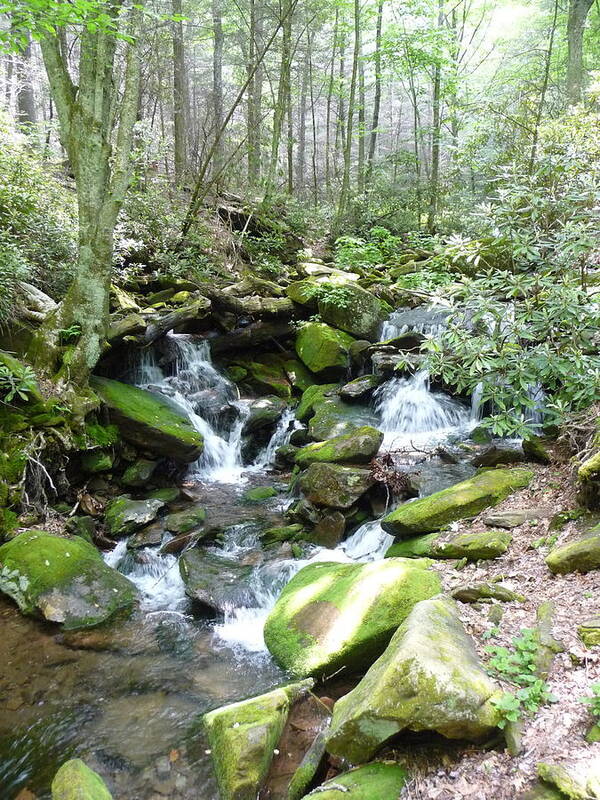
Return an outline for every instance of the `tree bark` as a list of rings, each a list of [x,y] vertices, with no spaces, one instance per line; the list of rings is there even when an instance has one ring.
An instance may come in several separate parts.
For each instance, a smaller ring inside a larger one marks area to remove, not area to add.
[[[373,106],[373,111],[369,141],[366,175],[366,185],[370,182],[373,170],[376,147],[381,102],[382,84],[381,74],[382,68],[381,50],[382,32],[383,10],[383,0],[379,0],[377,16],[374,60],[375,74],[375,84]]]
[[[213,51],[213,120],[215,140],[221,128],[223,119],[223,56],[224,40],[220,0],[212,0],[213,40],[214,40]],[[222,144],[219,137],[216,143],[213,159],[213,172],[218,175],[222,167],[223,155]]]
[[[17,116],[19,123],[25,126],[25,131],[29,130],[29,127],[37,122],[37,116],[34,90],[31,73],[31,38],[29,32],[26,32],[27,42],[16,61],[17,93]]]
[[[434,72],[432,111],[432,125],[431,171],[429,195],[429,203],[427,223],[427,229],[428,233],[434,233],[439,202],[439,183],[441,140],[441,62],[437,62]],[[438,0],[438,17],[437,21],[438,31],[442,30],[444,23],[444,0]]]
[[[360,0],[354,0],[354,45],[350,86],[344,150],[344,163],[342,184],[336,218],[336,227],[337,229],[347,209],[350,192],[350,180],[353,134],[353,125],[357,84],[358,64],[360,49]]]
[[[292,37],[292,24],[293,18],[291,0],[287,0],[282,7],[282,43],[279,84],[273,119],[273,128],[271,142],[271,150],[268,175],[266,184],[266,196],[270,195],[274,189],[279,161],[279,152],[286,112],[289,104],[291,81]]]
[[[123,85],[118,81],[116,59],[116,37],[104,31],[86,29],[81,33],[78,85],[73,84],[58,36],[49,35],[41,40],[42,53],[60,124],[60,136],[75,175],[79,220],[78,257],[74,279],[58,309],[49,315],[39,330],[31,352],[37,364],[53,371],[62,359],[60,376],[70,382],[84,384],[101,354],[102,344],[109,321],[109,296],[112,267],[114,228],[130,178],[129,162],[139,101],[140,67],[138,57],[139,28],[141,12],[135,8],[130,14]],[[61,331],[70,328],[78,337],[76,344],[61,353]]]
[[[535,168],[539,135],[539,129],[543,118],[543,114],[550,78],[550,71],[556,33],[559,8],[559,1],[555,0],[554,9],[548,48],[545,58],[543,78],[538,107],[536,115],[530,159],[529,164],[529,174],[532,174]]]
[[[174,19],[173,24],[172,44],[173,54],[173,122],[174,144],[174,164],[175,178],[178,185],[182,185],[185,180],[187,165],[187,123],[186,119],[187,99],[185,69],[185,58],[183,32],[183,25],[181,21]],[[182,16],[182,0],[172,0],[172,12],[174,16]]]
[[[584,67],[583,62],[583,38],[586,19],[594,0],[570,0],[569,7],[567,32],[568,46],[567,81],[567,96],[569,104],[577,104],[581,100],[583,84]]]

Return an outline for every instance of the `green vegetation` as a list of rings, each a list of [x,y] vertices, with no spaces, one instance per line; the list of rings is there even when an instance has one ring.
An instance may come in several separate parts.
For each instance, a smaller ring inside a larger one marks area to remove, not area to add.
[[[535,629],[521,629],[521,635],[512,639],[512,649],[495,645],[487,645],[486,652],[491,655],[489,665],[493,672],[505,680],[519,687],[514,693],[507,692],[492,701],[502,716],[500,727],[504,728],[509,722],[517,722],[522,716],[535,714],[541,706],[557,700],[548,688],[546,682],[537,675],[537,658],[539,647],[539,636]]]

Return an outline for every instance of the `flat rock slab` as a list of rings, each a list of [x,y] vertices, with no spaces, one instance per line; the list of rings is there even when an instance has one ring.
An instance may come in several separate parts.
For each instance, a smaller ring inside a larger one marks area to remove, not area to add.
[[[335,437],[331,439],[310,444],[300,449],[295,455],[295,462],[301,467],[306,467],[313,463],[323,462],[332,463],[369,463],[378,452],[384,437],[380,431],[370,426],[363,426],[347,434]]]
[[[472,561],[497,558],[506,552],[512,540],[512,536],[509,532],[497,530],[472,533],[463,533],[456,535],[445,533],[434,533],[403,540],[392,545],[386,553],[386,557],[425,557],[439,559],[460,559],[465,558]]]
[[[586,573],[593,570],[600,569],[600,531],[598,526],[587,535],[579,539],[553,549],[546,557],[546,563],[551,572],[561,574],[576,572]]]
[[[191,548],[180,557],[179,564],[180,572],[186,587],[186,594],[206,608],[211,614],[222,615],[234,607],[247,604],[250,594],[247,581],[252,571],[252,567],[197,548]]]
[[[305,797],[317,800],[359,800],[394,800],[399,797],[401,791],[408,779],[408,774],[404,768],[397,764],[375,762],[341,774],[323,784]]]
[[[375,480],[372,476],[370,470],[352,467],[346,467],[335,464],[321,463],[313,463],[301,475],[299,481],[300,488],[306,499],[317,506],[339,509],[348,509],[375,484]]]
[[[517,527],[531,520],[537,520],[549,518],[554,515],[555,511],[548,507],[536,507],[528,509],[518,509],[489,514],[483,520],[486,525],[499,528],[510,529]]]

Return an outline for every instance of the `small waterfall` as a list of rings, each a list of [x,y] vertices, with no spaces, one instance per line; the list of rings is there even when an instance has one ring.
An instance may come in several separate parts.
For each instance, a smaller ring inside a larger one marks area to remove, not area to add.
[[[394,379],[386,383],[375,392],[376,409],[381,418],[381,428],[385,434],[405,435],[404,434],[436,432],[467,424],[469,417],[467,410],[460,403],[441,393],[432,393],[429,389],[429,374],[423,370],[407,379]]]
[[[373,561],[378,560],[384,557],[387,550],[394,541],[394,537],[382,530],[380,519],[364,523],[352,536],[350,536],[340,547],[351,560],[360,561]]]
[[[300,423],[295,419],[295,409],[287,408],[282,415],[272,436],[265,448],[259,454],[253,466],[259,469],[268,467],[273,464],[276,452],[278,448],[289,443],[293,431],[300,427]]]
[[[154,351],[143,351],[133,373],[133,380],[138,385],[158,391],[170,397],[187,411],[195,427],[204,436],[204,450],[199,460],[190,467],[190,475],[195,478],[223,482],[236,482],[242,473],[241,452],[241,435],[244,423],[249,413],[247,404],[238,399],[238,389],[218,371],[211,362],[208,340],[187,335],[170,333],[167,338],[176,353],[174,374],[166,375],[158,363]]]
[[[383,323],[381,340],[386,341],[400,336],[408,332],[414,332],[429,336],[438,336],[446,328],[449,311],[433,308],[428,309],[419,308],[412,310],[401,310],[392,312],[387,320]]]

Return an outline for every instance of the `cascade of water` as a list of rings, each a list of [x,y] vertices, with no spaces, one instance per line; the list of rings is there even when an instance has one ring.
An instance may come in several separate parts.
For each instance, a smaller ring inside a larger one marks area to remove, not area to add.
[[[468,413],[463,405],[442,393],[432,393],[429,389],[429,374],[425,371],[420,371],[409,378],[391,380],[380,387],[375,394],[377,411],[381,418],[381,428],[385,434],[397,435],[434,432],[456,427],[468,423]]]
[[[237,388],[218,371],[211,362],[209,345],[206,340],[187,335],[170,333],[167,339],[173,345],[176,354],[174,375],[166,375],[159,365],[153,351],[142,351],[133,375],[134,382],[142,386],[149,386],[169,396],[187,411],[194,426],[204,437],[204,450],[199,460],[190,467],[190,476],[222,482],[234,482],[238,480],[242,472],[241,453],[241,437],[243,426],[249,412],[247,404],[238,399]],[[229,423],[229,431],[225,430],[221,420],[225,417]]]
[[[394,537],[382,530],[380,519],[365,523],[351,536],[341,545],[341,549],[347,555],[349,559],[357,561],[373,561],[384,557],[387,550],[394,541]]]
[[[449,311],[438,309],[428,309],[418,308],[411,310],[401,310],[392,312],[387,320],[383,323],[381,341],[388,341],[410,331],[432,336],[439,335],[445,328]]]
[[[295,419],[295,409],[287,408],[282,415],[273,434],[264,449],[259,453],[253,466],[260,469],[272,465],[278,448],[289,443],[293,431],[300,427],[300,423]]]

